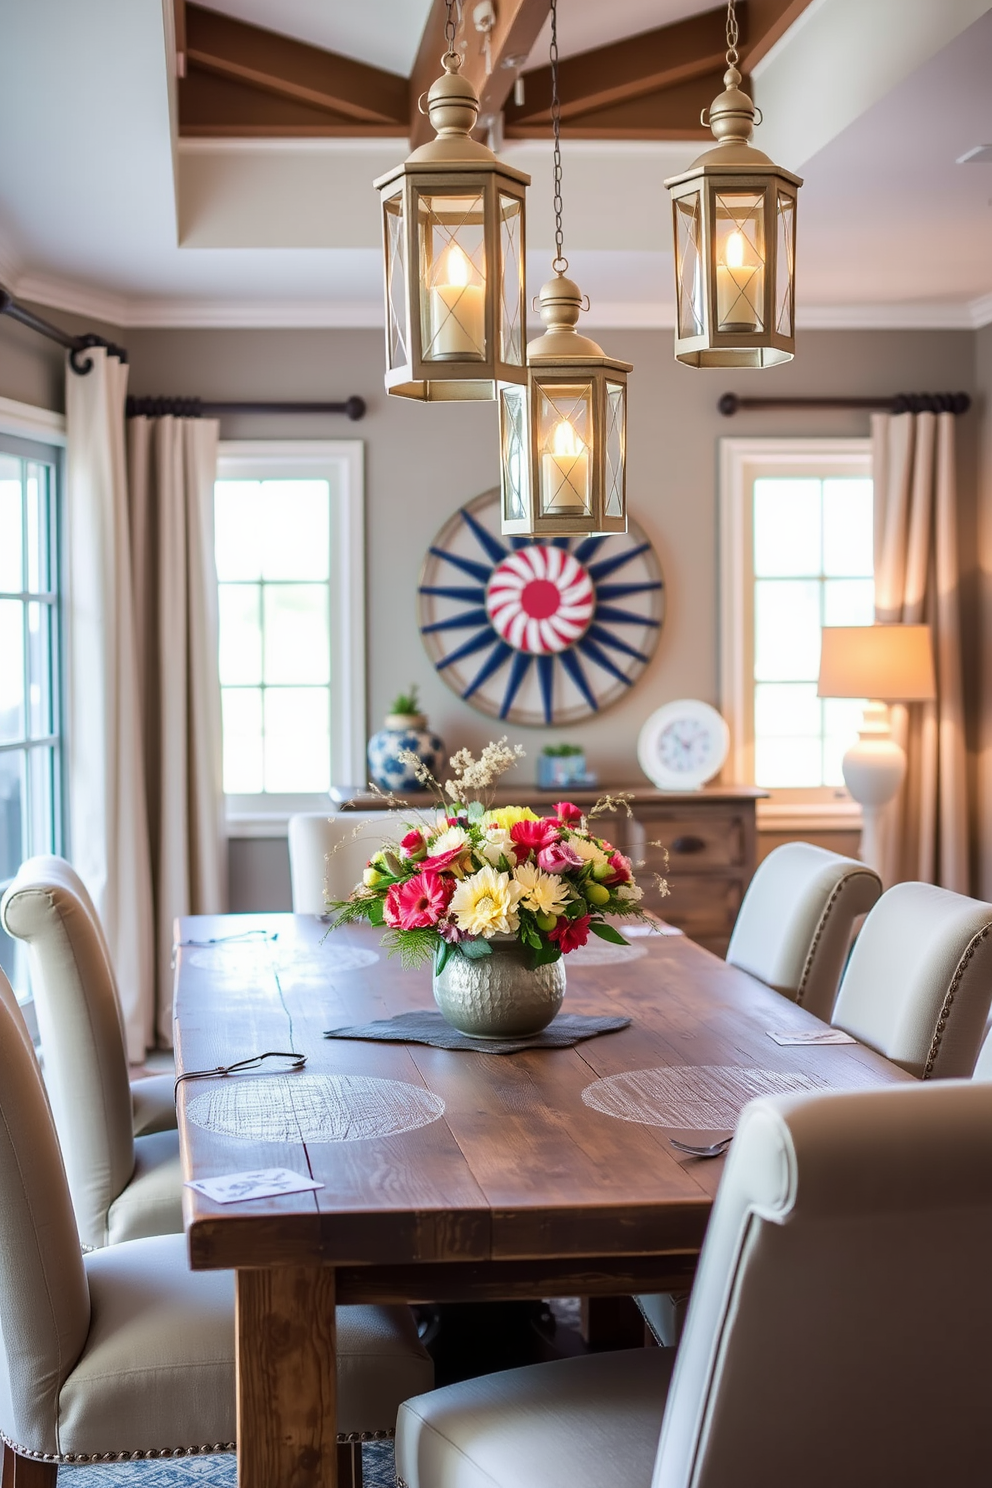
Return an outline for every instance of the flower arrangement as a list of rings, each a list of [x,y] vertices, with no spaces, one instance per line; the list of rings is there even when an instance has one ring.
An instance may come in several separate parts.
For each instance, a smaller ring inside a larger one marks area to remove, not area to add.
[[[540,817],[528,807],[508,806],[492,809],[479,796],[524,753],[504,740],[488,744],[477,761],[466,749],[451,757],[452,777],[441,786],[416,759],[409,760],[421,783],[435,790],[438,812],[421,816],[397,842],[386,843],[370,857],[362,879],[347,900],[331,902],[332,928],[358,919],[385,927],[384,943],[409,966],[432,958],[438,974],[454,953],[473,959],[490,955],[493,936],[512,936],[528,948],[531,969],[554,962],[594,936],[623,946],[627,941],[605,917],[645,916],[630,860],[591,828],[596,815],[618,804],[607,796],[586,815],[570,801],[557,802],[551,815]]]

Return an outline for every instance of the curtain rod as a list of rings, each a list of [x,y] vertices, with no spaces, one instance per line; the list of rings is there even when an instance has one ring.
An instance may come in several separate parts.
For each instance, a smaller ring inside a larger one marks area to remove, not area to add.
[[[231,414],[345,414],[352,422],[362,419],[367,411],[364,398],[354,395],[343,401],[314,402],[290,401],[213,401],[190,397],[128,397],[126,401],[126,414],[128,418],[137,416],[160,417],[170,415],[187,418],[216,417]]]
[[[120,347],[105,338],[93,333],[74,336],[64,331],[38,316],[16,301],[6,289],[0,286],[0,316],[6,316],[67,349],[70,353],[69,361],[73,371],[80,375],[85,375],[92,369],[93,360],[83,354],[89,347],[104,347],[108,353],[126,364],[128,359],[126,349]]]
[[[732,416],[738,412],[762,409],[857,409],[887,411],[892,413],[949,412],[957,416],[967,412],[971,405],[971,397],[964,392],[923,394],[902,393],[888,397],[812,397],[750,398],[727,392],[721,396],[716,407],[723,416]]]

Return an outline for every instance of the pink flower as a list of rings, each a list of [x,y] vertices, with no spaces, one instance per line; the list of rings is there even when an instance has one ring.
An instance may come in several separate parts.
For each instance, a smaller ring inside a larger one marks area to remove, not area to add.
[[[393,885],[387,893],[384,909],[384,919],[391,927],[409,930],[434,926],[446,911],[454,890],[454,884],[440,878],[437,874],[422,871],[402,884]]]
[[[609,859],[609,864],[613,872],[602,881],[607,885],[611,885],[630,882],[632,877],[632,867],[631,860],[618,851],[613,851]]]
[[[555,929],[548,933],[548,939],[558,943],[563,954],[567,954],[575,948],[585,945],[588,939],[591,916],[587,914],[574,919],[560,918]]]
[[[559,820],[569,825],[576,825],[582,820],[582,812],[577,806],[570,802],[563,802],[555,803],[553,808]]]
[[[511,839],[525,849],[537,852],[558,841],[561,835],[561,831],[558,821],[552,817],[538,820],[525,819],[514,824],[510,830]]]
[[[540,869],[549,874],[560,874],[583,865],[583,860],[576,851],[563,841],[553,841],[537,853],[537,862]]]
[[[415,861],[426,857],[426,843],[423,833],[417,828],[407,833],[402,839],[400,844],[402,856],[407,859]]]
[[[427,858],[423,862],[423,871],[433,873],[440,873],[447,869],[465,854],[468,849],[465,845],[461,845],[444,852]]]
[[[445,941],[452,944],[456,944],[461,941],[468,938],[467,932],[463,931],[459,928],[451,921],[446,922],[438,925],[438,932]]]

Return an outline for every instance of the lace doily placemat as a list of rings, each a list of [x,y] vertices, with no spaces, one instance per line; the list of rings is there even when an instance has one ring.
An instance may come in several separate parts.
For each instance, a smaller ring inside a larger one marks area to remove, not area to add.
[[[439,1011],[417,1010],[383,1020],[325,1031],[324,1037],[419,1043],[452,1050],[467,1050],[492,1054],[509,1054],[529,1049],[570,1047],[580,1041],[629,1026],[631,1019],[625,1017],[593,1016],[559,1014],[548,1027],[537,1034],[525,1037],[495,1039],[474,1037],[460,1032],[447,1023]]]
[[[565,964],[569,969],[587,966],[591,967],[635,961],[647,956],[647,948],[642,945],[613,945],[603,941],[590,939],[585,945],[576,948],[568,954]]]
[[[768,1070],[736,1066],[675,1066],[627,1072],[596,1081],[582,1090],[583,1103],[608,1116],[635,1123],[684,1129],[715,1130],[734,1127],[744,1106],[754,1097],[830,1088],[827,1081],[805,1073]]]
[[[232,1081],[190,1100],[186,1108],[187,1119],[199,1127],[226,1136],[266,1142],[342,1142],[397,1135],[431,1123],[445,1113],[444,1100],[424,1088],[399,1081],[366,1076],[293,1074]]]

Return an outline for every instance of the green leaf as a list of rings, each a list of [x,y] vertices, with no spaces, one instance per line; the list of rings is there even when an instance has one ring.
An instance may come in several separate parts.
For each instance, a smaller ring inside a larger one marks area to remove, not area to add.
[[[470,822],[480,821],[485,813],[485,807],[481,801],[477,800],[472,800],[468,806],[468,818]]]
[[[442,940],[435,952],[434,969],[435,976],[439,976],[450,959],[455,949],[453,943]]]
[[[370,907],[368,917],[371,924],[375,926],[382,926],[384,923],[384,901],[380,899],[370,900]]]
[[[530,968],[535,970],[541,966],[551,964],[560,959],[562,953],[559,945],[552,942],[547,942],[535,951],[530,961]]]
[[[483,939],[460,941],[457,948],[462,955],[469,959],[481,959],[492,954],[491,948],[486,940]]]
[[[598,921],[592,921],[589,927],[590,931],[605,941],[620,945],[628,945],[629,943],[616,928],[604,922]]]

